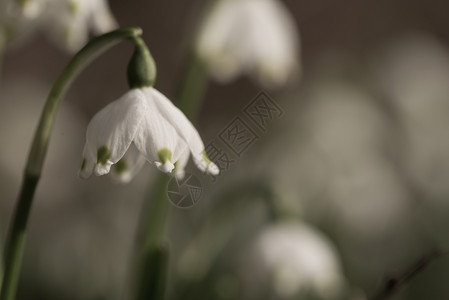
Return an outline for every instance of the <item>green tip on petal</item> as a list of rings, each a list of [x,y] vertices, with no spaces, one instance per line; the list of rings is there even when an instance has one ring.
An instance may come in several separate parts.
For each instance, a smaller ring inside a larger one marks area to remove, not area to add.
[[[159,161],[163,164],[168,161],[170,161],[171,163],[172,157],[172,151],[167,148],[163,148],[158,151],[158,153]]]
[[[205,149],[203,149],[202,154],[201,152],[203,160],[205,161],[207,165],[210,165],[212,163],[210,159],[208,157],[206,153]]]
[[[106,164],[109,159],[111,154],[109,148],[106,146],[101,146],[97,151],[97,163],[102,165],[106,165]]]
[[[79,3],[78,3],[75,1],[70,1],[69,3],[69,7],[70,11],[73,15],[77,13],[79,10]]]
[[[127,171],[128,167],[127,166],[126,160],[122,158],[122,159],[117,162],[114,166],[115,170],[117,174],[121,174]]]
[[[86,163],[87,163],[85,156],[82,161],[81,167],[80,170],[83,171],[84,171],[85,167],[86,167]]]

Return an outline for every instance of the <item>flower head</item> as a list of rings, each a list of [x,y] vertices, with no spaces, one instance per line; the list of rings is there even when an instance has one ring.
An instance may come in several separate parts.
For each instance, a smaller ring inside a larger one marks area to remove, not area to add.
[[[87,129],[83,163],[79,175],[84,179],[90,176],[92,172],[96,175],[103,175],[109,173],[114,164],[113,173],[116,179],[126,182],[130,180],[142,166],[145,160],[153,164],[160,170],[166,173],[171,173],[174,169],[177,176],[182,177],[190,153],[194,162],[200,170],[215,175],[219,173],[218,167],[209,160],[204,150],[204,145],[198,133],[186,116],[161,93],[152,87],[145,87],[141,88],[133,88],[117,100],[109,104],[94,116]]]
[[[196,45],[197,53],[206,63],[211,74],[218,80],[223,82],[230,81],[245,71],[253,76],[264,85],[270,87],[282,85],[287,82],[291,74],[299,69],[299,35],[291,15],[279,0],[220,0],[207,17],[199,34]]]
[[[90,30],[95,34],[101,34],[117,28],[117,23],[110,10],[106,0],[49,0],[48,8],[42,13],[42,18],[45,29],[50,35],[50,37],[69,51],[78,51],[88,40]]]
[[[21,39],[29,33],[41,30],[48,34],[54,40],[56,44],[72,52],[76,51],[80,48],[87,42],[90,31],[96,34],[101,34],[114,29],[117,27],[117,23],[110,10],[106,0],[0,0],[0,39],[5,40],[5,44],[10,44]]]
[[[318,231],[304,223],[293,221],[284,221],[264,229],[255,239],[255,243],[249,253],[251,263],[258,268],[258,272],[254,272],[248,279],[253,282],[257,282],[256,287],[265,282],[264,275],[271,274],[272,286],[279,299],[291,299],[296,298],[307,290],[322,299],[338,299],[344,289],[345,281],[337,255],[333,246],[329,240]],[[259,293],[260,289],[254,292]]]

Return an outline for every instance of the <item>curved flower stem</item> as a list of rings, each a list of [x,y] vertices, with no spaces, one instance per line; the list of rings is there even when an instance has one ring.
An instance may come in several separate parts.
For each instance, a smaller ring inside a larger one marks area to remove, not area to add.
[[[142,34],[141,28],[123,28],[105,34],[93,39],[74,56],[57,79],[50,92],[44,107],[34,138],[25,169],[24,178],[14,215],[10,225],[4,256],[4,264],[5,270],[1,292],[0,296],[0,300],[13,300],[15,296],[26,235],[26,230],[28,218],[32,203],[35,190],[39,180],[46,155],[50,136],[56,116],[59,105],[68,88],[79,73],[96,57],[123,39],[128,39]]]
[[[168,263],[168,251],[164,239],[165,227],[169,209],[169,201],[167,195],[168,182],[170,178],[167,174],[159,173],[146,199],[140,221],[139,240],[142,240],[143,248],[140,254],[140,263],[141,267],[139,275],[136,299],[147,299],[162,300],[165,296],[165,287]],[[196,56],[191,56],[189,64],[184,80],[181,84],[177,97],[179,105],[178,106],[191,121],[194,122],[201,106],[208,83],[208,77],[202,64]]]

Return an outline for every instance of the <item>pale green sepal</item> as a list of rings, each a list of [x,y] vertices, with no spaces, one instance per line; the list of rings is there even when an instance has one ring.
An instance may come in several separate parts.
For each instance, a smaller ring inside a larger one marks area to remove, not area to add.
[[[128,65],[127,73],[128,79],[128,84],[131,89],[137,88],[150,87],[154,86],[156,79],[156,75],[157,71],[155,62],[146,45],[140,37],[136,37],[132,39],[135,45],[135,50]]]

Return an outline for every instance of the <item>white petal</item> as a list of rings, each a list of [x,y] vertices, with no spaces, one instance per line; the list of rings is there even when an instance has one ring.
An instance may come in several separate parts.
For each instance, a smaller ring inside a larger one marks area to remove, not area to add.
[[[273,86],[285,84],[290,75],[299,68],[299,34],[292,16],[282,2],[275,0],[266,0],[262,1],[249,1],[246,8],[247,14],[252,20],[248,23],[248,34],[246,43],[253,46],[246,54],[247,58],[252,58],[253,64],[250,68],[251,73],[260,80],[266,86]]]
[[[112,167],[110,174],[112,178],[115,182],[122,183],[127,183],[131,181],[134,177],[142,168],[146,161],[145,156],[141,155],[137,148],[132,144],[131,144],[124,156]]]
[[[101,34],[112,30],[118,27],[117,22],[111,12],[107,1],[103,0],[95,0],[97,1],[90,0],[92,7],[91,15],[90,18],[92,23],[93,31],[97,34]]]
[[[185,144],[183,140],[182,142],[184,145],[184,149],[180,151],[181,154],[179,158],[176,163],[175,174],[175,175],[178,180],[182,180],[184,178],[185,174],[185,168],[188,162],[188,160],[190,156],[190,152],[186,144]]]
[[[238,1],[218,1],[208,15],[197,38],[196,46],[196,50],[200,58],[206,62],[212,76],[219,81],[225,83],[235,78],[242,71],[243,67],[233,48],[234,40],[240,32],[236,30],[240,27],[238,15]]]
[[[148,110],[145,97],[140,90],[136,89],[129,91],[117,100],[109,104],[95,115],[88,126],[86,137],[85,158],[89,164],[93,161],[96,165],[94,171],[95,175],[103,175],[109,172],[111,165],[117,163],[122,157],[128,149],[143,119]],[[97,161],[99,152],[103,150],[106,152],[106,158],[108,160],[101,163]]]
[[[139,151],[144,155],[149,162],[153,163],[162,171],[168,173],[174,169],[173,163],[176,158],[174,154],[178,152],[177,149],[178,141],[180,138],[177,132],[170,122],[164,118],[164,117],[159,111],[155,103],[154,98],[145,93],[146,101],[148,108],[145,116],[142,121],[142,125],[134,137],[134,143]],[[171,154],[167,161],[161,161],[159,155],[161,150],[165,150]]]
[[[185,142],[189,148],[195,163],[199,169],[215,175],[219,173],[218,167],[208,159],[204,149],[204,145],[197,131],[192,124],[182,112],[167,98],[160,92],[153,88],[145,88],[143,90],[147,96],[147,97],[152,99],[156,105],[159,112],[173,127],[177,133]]]
[[[155,165],[156,165],[158,169],[165,173],[171,173],[175,167],[173,163],[170,162],[172,161],[167,161],[164,163],[158,162],[160,161],[155,161]]]

